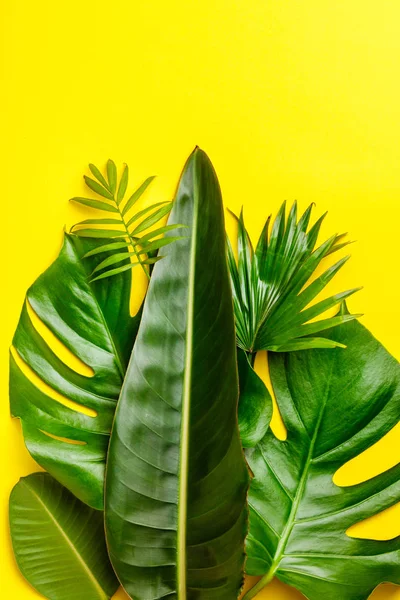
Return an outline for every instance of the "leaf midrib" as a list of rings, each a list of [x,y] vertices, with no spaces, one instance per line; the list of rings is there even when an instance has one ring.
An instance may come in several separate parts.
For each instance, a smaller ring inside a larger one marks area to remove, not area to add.
[[[75,555],[79,563],[87,574],[92,582],[96,591],[99,593],[100,600],[108,600],[108,597],[103,590],[94,574],[67,534],[61,526],[53,514],[40,497],[33,489],[22,480],[23,483],[48,515],[64,539]]]
[[[335,357],[332,362],[327,384],[325,395],[317,421],[313,435],[311,439],[309,449],[302,474],[296,491],[291,510],[280,540],[277,547],[271,566],[267,573],[263,576],[257,585],[246,594],[243,600],[250,600],[273,579],[283,557],[285,553],[285,548],[297,520],[296,517],[303,495],[308,477],[309,471],[312,461],[312,457],[329,396],[330,387],[335,360]]]
[[[194,194],[193,211],[192,232],[190,252],[190,263],[187,306],[187,323],[185,343],[185,371],[183,389],[180,446],[179,490],[178,494],[177,559],[177,595],[179,600],[186,600],[187,582],[186,545],[187,533],[188,474],[189,470],[188,458],[189,448],[189,435],[191,388],[192,376],[193,344],[194,287],[195,280],[196,244],[198,209],[199,193],[198,182],[195,177],[197,160],[195,154],[193,167],[194,177]]]

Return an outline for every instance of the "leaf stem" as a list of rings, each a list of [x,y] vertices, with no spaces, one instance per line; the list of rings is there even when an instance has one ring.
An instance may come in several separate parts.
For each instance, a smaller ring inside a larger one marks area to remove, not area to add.
[[[264,587],[270,583],[274,576],[276,567],[275,564],[273,564],[267,574],[262,577],[258,583],[245,594],[242,600],[250,600],[256,596]]]
[[[282,536],[277,546],[274,558],[269,570],[255,586],[246,593],[242,600],[250,600],[256,596],[273,578],[283,556],[285,551],[286,546],[296,521],[297,514],[305,489],[313,456],[315,446],[326,407],[329,393],[334,362],[332,360],[331,371],[327,383],[325,394],[317,420],[314,433],[310,441],[309,449],[303,470],[299,482],[288,519]]]
[[[137,259],[145,274],[148,280],[150,280],[150,276],[149,272],[146,268],[141,259],[140,254],[136,249],[139,242],[135,242],[131,235],[123,214],[117,202],[114,193],[113,200],[121,218],[123,224],[128,237],[132,247]]]

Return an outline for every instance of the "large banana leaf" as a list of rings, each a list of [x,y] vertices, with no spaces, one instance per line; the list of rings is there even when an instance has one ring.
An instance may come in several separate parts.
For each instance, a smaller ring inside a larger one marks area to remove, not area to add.
[[[219,185],[211,164],[202,150],[196,149],[187,162],[179,186],[170,222],[188,225],[182,234],[188,237],[165,248],[165,258],[155,266],[146,299],[140,328],[118,405],[109,450],[106,481],[106,533],[111,560],[124,589],[137,600],[162,599],[175,600],[231,600],[237,597],[243,580],[244,542],[247,525],[246,495],[248,484],[248,474],[240,444],[237,419],[238,387],[233,309],[225,252],[224,219]]]
[[[83,504],[47,473],[35,473],[20,480],[11,493],[10,502],[10,525],[13,548],[18,566],[28,582],[49,600],[107,600],[115,593],[118,583],[107,555],[104,533],[102,514]]]
[[[380,582],[400,583],[400,536],[387,542],[352,538],[345,534],[350,526],[393,505],[400,500],[400,464],[378,476],[357,485],[342,488],[334,484],[333,477],[338,468],[376,442],[396,424],[400,415],[400,371],[398,363],[362,325],[354,321],[336,329],[330,334],[331,338],[346,345],[348,349],[314,350],[270,356],[271,379],[288,433],[287,441],[281,443],[269,431],[257,447],[246,452],[254,477],[249,494],[250,512],[250,533],[247,545],[248,559],[246,565],[248,574],[263,576],[262,581],[244,597],[249,600],[276,575],[283,581],[297,588],[310,600],[365,600]]]
[[[118,397],[138,326],[140,315],[131,319],[129,312],[131,273],[130,269],[113,278],[89,283],[89,276],[97,264],[106,258],[107,252],[82,260],[83,255],[105,241],[91,240],[65,234],[63,247],[57,259],[35,282],[28,291],[26,299],[32,309],[53,335],[84,363],[93,369],[93,377],[77,372],[61,360],[36,329],[25,302],[13,341],[14,352],[10,359],[10,398],[12,415],[20,418],[27,448],[37,462],[84,502],[98,509],[103,508],[103,495],[105,460],[111,426]],[[67,399],[66,403],[59,402],[34,383],[35,376]],[[15,356],[23,360],[33,375],[26,374]],[[89,409],[89,414],[84,414],[84,409]]]

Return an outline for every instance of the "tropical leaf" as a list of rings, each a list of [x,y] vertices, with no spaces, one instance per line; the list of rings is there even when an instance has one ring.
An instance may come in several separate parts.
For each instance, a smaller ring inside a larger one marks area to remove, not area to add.
[[[333,481],[333,476],[340,467],[378,441],[398,422],[400,411],[400,365],[360,323],[354,321],[334,329],[328,337],[345,345],[347,349],[320,350],[283,354],[269,354],[271,377],[278,404],[288,432],[287,441],[279,442],[269,430],[258,446],[245,452],[254,476],[249,494],[250,514],[250,532],[247,544],[247,573],[262,576],[261,581],[245,596],[245,600],[251,599],[275,576],[298,589],[310,600],[365,600],[380,582],[400,583],[400,537],[387,541],[351,538],[346,533],[350,526],[382,511],[400,501],[400,464],[365,482],[346,487],[338,487]]]
[[[238,365],[240,394],[239,399],[238,416],[240,435],[243,447],[246,448],[253,447],[262,440],[268,429],[272,415],[272,400],[269,392],[266,386],[254,369],[250,359],[243,350],[238,349],[237,361]]]
[[[269,233],[270,218],[266,221],[255,251],[244,225],[243,212],[238,219],[238,264],[235,259],[233,248],[228,240],[228,258],[233,292],[238,346],[250,354],[263,349],[278,352],[321,347],[334,347],[338,345],[337,341],[321,338],[320,333],[329,328],[355,318],[360,315],[346,315],[331,319],[327,318],[314,322],[310,322],[357,291],[359,287],[333,296],[307,308],[345,263],[349,257],[340,260],[327,270],[312,283],[307,284],[310,278],[325,257],[346,245],[342,235],[335,235],[314,250],[324,215],[308,230],[312,204],[297,221],[297,205],[295,201],[286,220],[284,202]]]
[[[107,176],[108,180],[109,188],[110,189],[112,194],[115,194],[117,185],[117,169],[115,163],[110,158],[107,162]],[[124,169],[124,179],[126,176],[126,169]]]
[[[116,213],[116,217],[112,219],[88,219],[75,224],[70,230],[77,236],[88,238],[124,238],[138,261],[132,265],[139,264],[150,279],[151,263],[143,259],[143,244],[138,234],[148,232],[142,236],[146,242],[153,233],[149,230],[169,213],[172,207],[172,202],[160,202],[145,208],[129,217],[130,210],[143,195],[155,177],[148,177],[126,201],[125,197],[129,180],[129,167],[125,165],[118,184],[117,167],[111,159],[107,163],[107,180],[95,165],[89,163],[89,169],[96,179],[84,175],[84,180],[89,189],[110,202],[105,202],[96,198],[89,198],[75,197],[70,200],[101,211]],[[120,268],[110,269],[95,279],[97,280],[117,275],[129,269],[128,267],[121,270]],[[120,225],[120,229],[103,228],[102,225]],[[166,232],[165,228],[158,228],[158,236]],[[153,248],[149,248],[149,258],[154,258]],[[111,243],[109,243],[107,251],[112,251]],[[85,225],[94,226],[86,229]]]
[[[108,600],[116,591],[119,585],[108,558],[104,534],[103,519],[101,513],[84,505],[47,473],[35,473],[21,479],[11,493],[9,510],[11,538],[17,564],[27,581],[39,592],[52,600]]]
[[[140,319],[140,313],[132,319],[129,313],[131,277],[130,269],[114,278],[111,284],[108,280],[89,284],[88,277],[97,265],[111,255],[107,251],[84,260],[83,256],[99,247],[104,241],[84,239],[65,234],[63,247],[57,259],[35,282],[28,291],[14,339],[10,362],[10,399],[12,416],[20,417],[27,448],[37,462],[84,502],[98,509],[103,508],[103,483],[106,453],[114,412]],[[51,334],[82,362],[92,376],[84,372],[77,372],[61,360],[38,331],[31,317],[32,310]],[[38,387],[36,379],[47,387]]]
[[[242,453],[237,422],[238,389],[233,311],[224,247],[224,221],[219,185],[211,164],[202,150],[196,149],[185,166],[169,222],[187,224],[191,236],[166,247],[164,259],[154,268],[147,295],[141,324],[116,413],[108,457],[106,483],[106,532],[111,561],[126,591],[137,600],[167,598],[171,599],[230,600],[237,597],[243,581],[244,541],[247,524],[246,495],[248,484],[248,473]]]

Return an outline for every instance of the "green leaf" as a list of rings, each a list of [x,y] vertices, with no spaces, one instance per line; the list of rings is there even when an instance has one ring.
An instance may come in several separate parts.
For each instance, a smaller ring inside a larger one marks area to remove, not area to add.
[[[92,275],[97,272],[107,267],[120,262],[125,261],[129,259],[130,262],[130,256],[134,256],[137,254],[134,252],[124,252],[120,253],[113,254],[105,259],[99,263],[93,271]]]
[[[155,250],[157,250],[170,244],[176,241],[183,239],[183,236],[170,236],[158,239],[148,244],[142,246],[138,254],[146,254]]]
[[[151,227],[171,211],[172,205],[171,203],[168,203],[155,211],[143,220],[131,233],[131,235],[136,236],[140,233]]]
[[[71,198],[71,201],[100,210],[109,212],[118,213],[118,209],[111,205],[101,201],[95,199],[91,199],[79,197]]]
[[[26,445],[35,460],[84,502],[100,510],[103,505],[103,481],[108,440],[118,398],[141,315],[131,318],[129,312],[131,277],[130,271],[115,277],[112,282],[89,284],[88,277],[95,267],[109,255],[105,252],[84,260],[83,256],[98,248],[100,242],[65,234],[63,247],[58,258],[36,281],[27,292],[27,300],[37,316],[56,338],[85,365],[93,369],[93,377],[74,371],[58,357],[35,327],[25,302],[13,341],[14,350],[39,379],[70,401],[72,405],[66,406],[37,387],[31,377],[23,372],[12,354],[10,360],[10,398],[12,415],[21,419]],[[89,409],[94,417],[82,413],[81,407]]]
[[[157,262],[164,257],[153,257],[147,259],[140,262],[131,263],[117,268],[109,270],[90,280],[93,282],[107,278],[124,272],[132,269],[137,266],[142,265],[151,265]]]
[[[74,235],[82,237],[99,238],[108,238],[123,237],[127,237],[127,232],[122,230],[106,229],[91,228],[87,229],[78,229],[74,231]]]
[[[199,600],[231,600],[237,597],[242,584],[247,513],[246,500],[248,473],[242,454],[237,423],[238,389],[234,325],[229,279],[224,252],[224,228],[222,202],[216,175],[206,155],[196,148],[185,166],[169,223],[184,223],[190,227],[191,236],[166,247],[165,258],[156,265],[151,278],[140,329],[116,413],[108,458],[106,486],[106,527],[110,557],[120,580],[130,596],[137,598],[195,598]]]
[[[86,185],[93,191],[101,196],[110,200],[113,200],[113,194],[101,185],[96,181],[85,175],[84,178]]]
[[[170,211],[172,207],[172,203],[164,201],[165,202],[161,202],[153,204],[149,206],[134,214],[130,219],[127,224],[127,227],[130,227],[134,222],[158,207],[167,205],[170,207]]]
[[[125,215],[141,197],[154,179],[156,176],[151,176],[146,179],[141,185],[132,195],[127,201],[122,211],[122,215]]]
[[[254,449],[245,452],[254,476],[249,494],[250,514],[250,532],[247,544],[247,572],[252,575],[261,575],[263,580],[244,597],[249,600],[276,575],[282,581],[295,587],[310,600],[366,600],[380,582],[400,583],[399,557],[400,553],[400,536],[388,542],[351,538],[346,533],[350,526],[382,511],[400,501],[400,464],[362,483],[341,488],[332,481],[336,471],[347,462],[374,444],[397,424],[400,410],[400,365],[368,331],[356,320],[336,328],[329,334],[329,338],[347,346],[346,350],[309,350],[302,352],[269,355],[272,384],[288,434],[286,442],[279,442],[270,431]]]
[[[47,598],[59,600],[108,600],[116,591],[119,585],[108,558],[104,534],[102,514],[84,505],[47,473],[35,473],[21,479],[11,492],[9,513],[11,537],[14,553],[19,568],[26,579],[36,590]]]
[[[307,325],[308,320],[317,318],[360,288],[354,289],[332,296],[324,302],[320,302],[305,310],[306,306],[313,301],[345,263],[348,257],[340,260],[312,283],[308,283],[310,278],[319,266],[324,258],[347,243],[336,243],[343,239],[343,235],[334,235],[315,250],[315,246],[324,215],[308,230],[312,208],[311,204],[301,217],[297,220],[297,203],[293,204],[287,219],[285,202],[281,207],[269,233],[270,217],[266,222],[254,252],[245,227],[242,212],[238,220],[238,263],[236,263],[232,247],[228,241],[228,260],[232,284],[238,346],[246,352],[254,353],[259,350],[280,351],[304,347],[312,348],[320,346],[321,337],[308,338],[306,342],[299,342],[312,332],[316,334],[335,324],[339,325],[344,319],[315,321],[318,324]],[[357,315],[347,316],[345,320],[356,318]],[[324,348],[327,342],[322,342]]]
[[[79,222],[72,226],[71,231],[71,232],[76,228],[85,225],[109,225],[111,224],[122,225],[122,224],[121,220],[117,219],[88,219],[83,221]]]
[[[118,188],[117,199],[118,206],[123,199],[127,189],[129,174],[129,170],[128,165],[125,165]]]
[[[91,250],[84,255],[83,258],[88,258],[95,255],[100,253],[112,251],[124,248],[128,248],[132,245],[131,244],[130,242],[114,242],[103,245],[102,245]]]
[[[174,224],[172,225],[167,225],[156,229],[141,237],[140,239],[140,243],[142,244],[148,241],[152,240],[160,235],[164,234],[171,231],[181,228],[185,228],[187,227],[181,224]]]
[[[103,187],[104,187],[109,191],[111,192],[108,183],[98,168],[93,164],[89,164],[89,168],[92,173]]]
[[[114,195],[116,191],[117,179],[117,169],[115,163],[110,158],[107,162],[107,174],[109,186],[110,192],[111,190],[112,195]]]
[[[240,391],[238,412],[238,416],[240,435],[243,447],[247,448],[255,446],[263,438],[267,431],[272,417],[272,400],[270,394],[263,381],[254,370],[245,352],[238,348],[238,355],[239,387]]]
[[[137,262],[135,263],[131,263],[112,269],[109,270],[95,277],[90,279],[90,283],[94,282],[108,278],[125,272],[134,268],[135,267],[141,265],[139,264],[141,263]]]

